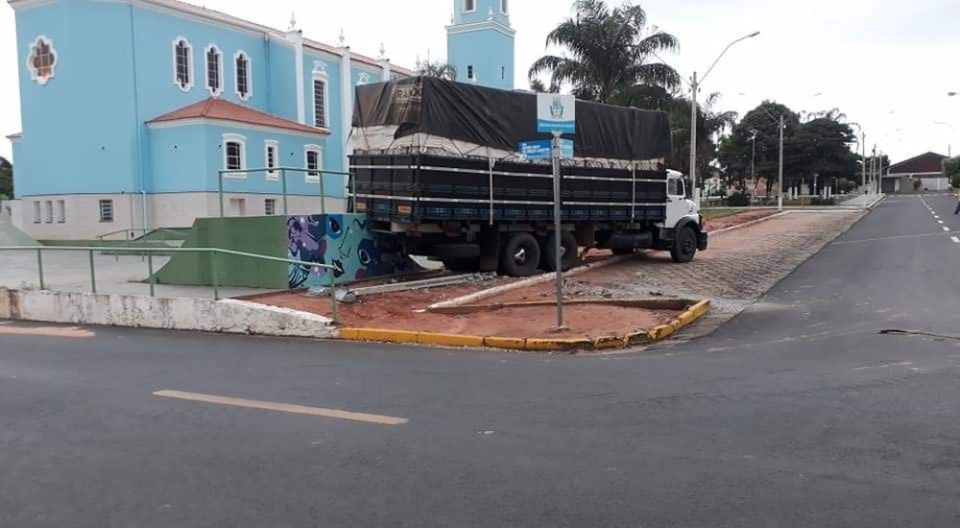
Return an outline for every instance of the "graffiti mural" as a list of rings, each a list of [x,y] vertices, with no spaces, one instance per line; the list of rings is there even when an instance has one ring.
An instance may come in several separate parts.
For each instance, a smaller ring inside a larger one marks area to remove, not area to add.
[[[290,289],[326,285],[330,282],[329,273],[333,273],[335,282],[340,284],[371,277],[387,275],[408,271],[411,265],[398,249],[385,247],[385,242],[379,241],[368,229],[366,215],[348,214],[290,216],[287,221],[289,258],[307,262],[334,266],[334,270],[313,266],[291,264],[289,268],[288,281]]]

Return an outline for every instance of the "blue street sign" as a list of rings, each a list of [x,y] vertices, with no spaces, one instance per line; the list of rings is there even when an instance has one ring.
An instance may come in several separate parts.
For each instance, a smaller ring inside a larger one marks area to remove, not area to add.
[[[552,140],[534,140],[520,143],[519,148],[519,152],[522,159],[527,160],[538,160],[551,159],[552,153]],[[560,139],[560,157],[565,159],[574,157],[574,141],[566,139]]]
[[[576,102],[574,96],[554,94],[538,94],[537,105],[537,118],[538,132],[543,133],[566,134],[574,134],[576,130],[575,119]]]

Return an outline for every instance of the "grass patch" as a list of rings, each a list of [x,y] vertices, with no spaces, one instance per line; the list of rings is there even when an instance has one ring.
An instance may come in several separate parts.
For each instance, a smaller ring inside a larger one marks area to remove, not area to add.
[[[701,210],[701,214],[703,215],[705,221],[716,219],[742,213],[747,211],[747,209],[724,209],[706,208]]]

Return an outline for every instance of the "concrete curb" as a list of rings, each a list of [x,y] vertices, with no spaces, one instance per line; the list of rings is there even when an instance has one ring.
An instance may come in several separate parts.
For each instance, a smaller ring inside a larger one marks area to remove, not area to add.
[[[498,286],[456,298],[436,303],[427,307],[427,312],[437,309],[470,304],[514,290],[545,283],[555,279],[555,273],[546,273],[508,284]],[[574,276],[631,259],[635,255],[621,255],[611,257],[606,259],[581,266],[568,271],[563,274],[565,278]]]
[[[25,321],[176,330],[289,337],[330,338],[337,333],[331,319],[319,315],[233,299],[220,300],[189,298],[162,298],[145,296],[111,295],[33,290],[16,290],[0,288],[0,318]]]
[[[708,235],[713,236],[751,226],[763,222],[789,214],[792,211],[784,211],[778,213],[743,223],[731,226],[717,230],[708,232]]]
[[[584,338],[527,338],[517,337],[475,336],[383,329],[359,328],[341,328],[336,337],[341,340],[403,344],[415,344],[451,347],[492,348],[521,351],[554,352],[602,351],[640,345],[648,345],[667,338],[698,320],[709,312],[710,300],[702,300],[689,307],[668,323],[651,329],[632,333],[621,336],[609,336],[592,339]]]

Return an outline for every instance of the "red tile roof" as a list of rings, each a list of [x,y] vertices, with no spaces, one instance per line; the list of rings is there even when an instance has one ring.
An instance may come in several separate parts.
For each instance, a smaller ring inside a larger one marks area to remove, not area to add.
[[[210,119],[236,122],[317,135],[329,135],[330,131],[326,129],[316,128],[227,101],[217,98],[210,98],[160,116],[147,122],[147,124],[169,122],[190,119]]]
[[[932,152],[928,152],[904,161],[891,165],[888,169],[887,174],[909,174],[932,173],[942,172],[943,168],[943,161],[948,157],[943,155]]]

